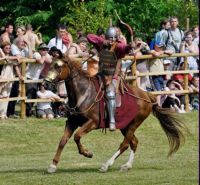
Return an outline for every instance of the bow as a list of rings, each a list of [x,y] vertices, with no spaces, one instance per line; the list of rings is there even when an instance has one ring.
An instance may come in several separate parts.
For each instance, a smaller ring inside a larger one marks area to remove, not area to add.
[[[116,10],[115,11],[116,15],[118,18],[121,24],[125,25],[128,29],[131,35],[131,44],[133,44],[133,38],[135,33],[134,32],[130,25],[122,21],[118,14]]]
[[[118,18],[121,24],[125,25],[128,29],[131,35],[131,43],[132,47],[134,42],[133,41],[133,39],[135,34],[133,30],[130,25],[122,21],[118,14],[116,10],[115,11],[116,15]],[[128,68],[130,68],[135,62],[136,65],[136,55],[134,52],[134,61],[133,59],[131,63],[130,63],[129,67],[126,68],[125,74],[125,78],[127,73]],[[132,51],[133,53],[133,50]]]

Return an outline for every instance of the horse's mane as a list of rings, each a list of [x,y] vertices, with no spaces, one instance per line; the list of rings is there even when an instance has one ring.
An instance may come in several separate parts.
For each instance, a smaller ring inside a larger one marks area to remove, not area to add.
[[[90,78],[91,77],[89,73],[85,70],[82,69],[82,65],[81,62],[77,61],[79,62],[75,61],[73,61],[66,57],[64,59],[63,57],[63,62],[68,64],[71,68],[76,70],[79,74],[85,76],[83,77]]]

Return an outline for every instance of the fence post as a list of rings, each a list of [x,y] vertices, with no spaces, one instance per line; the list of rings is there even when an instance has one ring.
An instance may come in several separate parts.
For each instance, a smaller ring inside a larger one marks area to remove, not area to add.
[[[136,61],[135,58],[137,56],[134,56],[134,59],[131,60],[134,60],[132,67],[132,71],[133,77],[136,77]],[[136,78],[134,80],[133,78],[132,85],[134,88],[137,84],[136,81],[137,83],[136,79],[137,80]]]
[[[21,111],[20,118],[22,118],[22,119],[26,117],[26,106],[25,99],[23,100],[21,100]],[[23,97],[27,96],[26,95],[25,82],[23,81],[22,80],[20,84],[21,88],[21,92],[20,96]],[[26,61],[23,60],[22,63],[22,72],[21,70],[22,75],[24,78],[25,80],[26,78]]]
[[[190,25],[190,19],[188,17],[186,20],[186,30],[189,31],[189,26],[190,28],[189,23]]]
[[[187,94],[189,93],[185,94],[185,109],[187,113],[189,110],[189,94]],[[184,90],[188,90],[188,74],[184,74]],[[188,60],[186,55],[184,58],[184,70],[187,70],[188,66]]]

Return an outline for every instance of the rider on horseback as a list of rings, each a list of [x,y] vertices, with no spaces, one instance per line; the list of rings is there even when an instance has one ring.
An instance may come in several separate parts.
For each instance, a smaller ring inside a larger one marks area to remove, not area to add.
[[[106,87],[106,96],[108,101],[107,104],[108,111],[109,117],[109,123],[110,131],[114,131],[116,127],[115,124],[115,120],[116,98],[116,94],[118,81],[118,77],[121,71],[121,60],[119,59],[123,58],[126,53],[128,53],[131,48],[130,46],[125,44],[123,40],[120,40],[118,35],[117,32],[116,27],[109,27],[106,32],[105,37],[105,39],[102,37],[92,34],[88,34],[87,38],[89,42],[95,46],[99,53],[99,72],[103,77],[105,81]]]

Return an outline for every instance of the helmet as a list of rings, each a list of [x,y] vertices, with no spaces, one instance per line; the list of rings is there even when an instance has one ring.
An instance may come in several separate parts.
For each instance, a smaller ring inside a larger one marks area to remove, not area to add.
[[[106,32],[105,35],[106,39],[112,38],[113,40],[117,40],[118,36],[117,37],[117,32],[115,27],[109,27]]]

